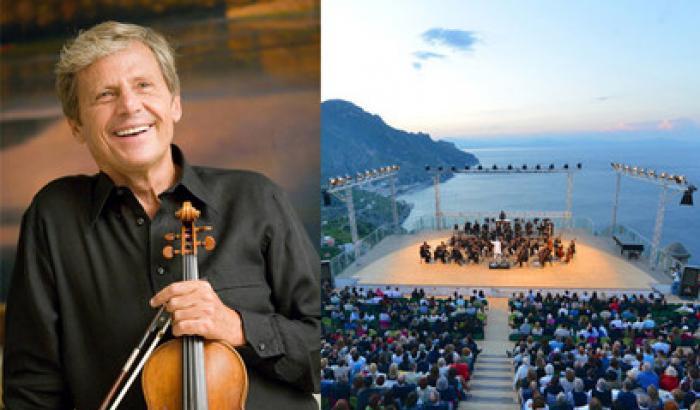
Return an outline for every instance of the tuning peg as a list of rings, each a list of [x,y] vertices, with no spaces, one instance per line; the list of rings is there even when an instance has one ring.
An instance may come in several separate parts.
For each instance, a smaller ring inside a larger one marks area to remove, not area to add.
[[[176,239],[179,239],[181,235],[179,234],[170,233],[166,233],[164,236],[165,240],[168,241],[172,241]]]
[[[213,230],[213,227],[211,226],[200,226],[196,228],[198,232],[201,231],[209,231]]]
[[[207,236],[206,238],[205,236],[204,245],[206,250],[209,251],[213,250],[215,248],[216,244],[216,243],[215,239],[211,236]]]
[[[162,253],[165,259],[172,259],[174,255],[179,254],[180,254],[180,250],[176,250],[170,245],[166,245],[163,249]]]

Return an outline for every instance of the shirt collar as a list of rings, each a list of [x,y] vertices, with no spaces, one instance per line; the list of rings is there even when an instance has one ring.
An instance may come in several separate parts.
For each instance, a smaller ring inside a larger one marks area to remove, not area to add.
[[[182,172],[179,180],[165,192],[171,192],[181,185],[194,196],[205,204],[216,213],[217,211],[213,195],[206,186],[197,172],[185,159],[181,150],[177,145],[171,144],[172,155],[172,159],[175,165],[179,166]],[[93,193],[93,197],[90,223],[94,224],[107,203],[110,196],[113,192],[123,188],[117,187],[109,176],[105,173],[101,171],[97,176],[97,181]]]

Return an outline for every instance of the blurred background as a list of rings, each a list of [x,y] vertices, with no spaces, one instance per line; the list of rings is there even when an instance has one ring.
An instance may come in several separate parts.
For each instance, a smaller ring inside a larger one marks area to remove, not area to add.
[[[0,303],[5,301],[22,214],[35,193],[50,180],[69,174],[92,174],[98,171],[86,148],[73,141],[54,91],[53,68],[62,44],[81,30],[108,19],[151,26],[166,36],[175,47],[181,83],[184,116],[175,129],[175,141],[183,150],[190,163],[217,167],[251,169],[264,173],[287,191],[315,244],[319,235],[319,161],[320,13],[318,0],[275,0],[271,1],[211,0],[196,1],[188,0],[18,0],[1,2],[0,19],[2,34],[0,56]]]

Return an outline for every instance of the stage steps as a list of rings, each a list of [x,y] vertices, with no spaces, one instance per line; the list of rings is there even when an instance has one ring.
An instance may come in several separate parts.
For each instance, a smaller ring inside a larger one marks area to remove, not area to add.
[[[512,343],[508,341],[508,298],[489,298],[489,311],[487,315],[487,323],[484,340],[477,343],[482,350],[478,358],[470,384],[471,388],[470,392],[471,396],[468,400],[460,403],[459,409],[476,410],[514,410],[518,407],[512,387],[513,379],[513,371],[511,361],[506,354]]]

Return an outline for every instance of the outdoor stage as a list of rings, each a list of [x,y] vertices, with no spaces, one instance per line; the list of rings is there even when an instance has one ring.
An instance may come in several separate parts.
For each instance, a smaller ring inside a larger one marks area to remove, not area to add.
[[[442,240],[446,242],[451,235],[451,231],[425,232],[411,236],[398,235],[387,238],[360,259],[360,265],[347,270],[338,279],[352,280],[359,286],[382,286],[450,288],[461,287],[496,289],[503,291],[519,289],[594,289],[617,290],[648,290],[660,284],[668,284],[672,281],[663,273],[649,271],[645,266],[646,261],[631,261],[621,256],[611,239],[591,236],[577,232],[562,236],[563,243],[568,244],[571,238],[576,238],[576,255],[570,264],[555,261],[552,267],[548,264],[544,267],[515,266],[508,269],[489,269],[486,262],[461,266],[451,263],[434,262],[429,264],[421,263],[419,256],[419,246],[424,241],[428,242],[433,250]]]

